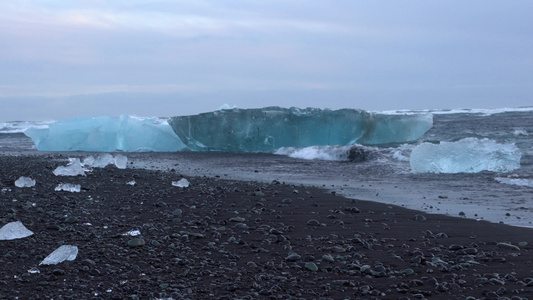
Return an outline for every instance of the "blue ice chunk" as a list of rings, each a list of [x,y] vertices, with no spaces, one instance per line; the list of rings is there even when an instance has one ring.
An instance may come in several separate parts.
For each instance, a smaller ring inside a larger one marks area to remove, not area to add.
[[[12,222],[5,225],[0,228],[0,240],[10,240],[24,238],[33,235],[34,233],[26,228],[20,221],[15,221],[17,222]]]
[[[143,119],[135,118],[125,115],[118,117],[103,116],[87,117],[62,120],[52,124],[47,128],[29,128],[24,133],[31,138],[39,151],[78,151],[111,152],[117,150],[128,152],[139,151],[170,152],[181,150],[185,146],[166,122],[156,118]]]
[[[75,260],[77,256],[78,252],[78,248],[77,246],[67,245],[62,245],[46,257],[39,265],[54,265],[62,262],[66,260],[71,261]]]
[[[259,109],[229,109],[189,116],[170,117],[169,123],[177,134],[189,149],[199,151],[211,150],[236,152],[257,151],[270,152],[282,147],[297,147],[302,148],[310,146],[339,145],[350,145],[356,143],[366,145],[374,145],[394,143],[401,143],[416,140],[433,126],[433,118],[431,114],[389,115],[372,113],[360,110],[348,109],[333,110],[310,108],[303,109],[295,108],[267,107]]]
[[[415,147],[412,152],[410,158],[410,164],[413,173],[477,173],[482,171],[503,172],[509,172],[520,168],[521,152],[514,143],[502,144],[490,139],[465,138],[455,142],[439,142],[441,144],[423,143]]]

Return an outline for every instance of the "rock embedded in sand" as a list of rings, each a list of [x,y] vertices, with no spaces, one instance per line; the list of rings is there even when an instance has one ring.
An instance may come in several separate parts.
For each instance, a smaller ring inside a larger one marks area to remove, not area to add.
[[[311,262],[307,262],[305,265],[305,268],[313,272],[317,272],[318,271],[318,267],[315,263]]]
[[[140,238],[136,238],[136,239],[129,240],[127,244],[129,247],[134,248],[139,247],[143,247],[146,243],[144,239]]]
[[[312,219],[308,221],[307,224],[307,225],[312,226],[319,226],[321,225],[319,221],[315,219]]]
[[[424,215],[416,214],[414,217],[415,220],[418,221],[425,221],[427,220],[426,217],[422,216]]]
[[[502,248],[518,251],[520,251],[520,248],[517,246],[513,245],[509,243],[503,242],[499,242],[498,244],[497,242],[497,247]]]

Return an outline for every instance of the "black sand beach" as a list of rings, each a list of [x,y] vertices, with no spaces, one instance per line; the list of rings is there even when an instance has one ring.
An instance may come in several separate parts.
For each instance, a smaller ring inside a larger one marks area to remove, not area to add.
[[[36,234],[26,238],[0,242],[0,299],[358,299],[533,299],[533,229],[523,228],[447,216],[426,214],[391,205],[348,199],[317,188],[287,185],[276,181],[269,183],[224,180],[216,177],[187,177],[191,184],[187,189],[171,186],[183,176],[179,173],[133,169],[96,168],[85,176],[69,177],[55,176],[52,172],[57,166],[66,164],[56,155],[0,156],[0,226],[18,220]],[[80,250],[76,259],[49,266],[37,266],[49,253],[64,244],[77,246]],[[36,186],[29,188],[17,188],[14,183],[21,175],[36,179]],[[75,193],[53,190],[60,183],[81,184],[82,192]],[[141,236],[123,235],[130,230],[140,230]],[[40,273],[27,272],[36,266]],[[127,185],[134,179],[135,185]]]

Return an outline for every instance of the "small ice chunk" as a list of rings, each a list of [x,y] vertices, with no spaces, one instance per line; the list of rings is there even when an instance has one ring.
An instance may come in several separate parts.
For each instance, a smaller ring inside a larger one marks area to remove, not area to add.
[[[188,180],[184,178],[180,179],[182,180],[176,181],[172,181],[172,186],[181,187],[181,188],[185,188],[189,187],[190,184]]]
[[[141,235],[141,232],[138,230],[133,230],[129,231],[121,235],[128,236],[137,236]]]
[[[36,182],[36,181],[31,178],[22,176],[23,177],[21,177],[15,181],[15,185],[20,188],[25,187],[31,187],[35,186]]]
[[[68,183],[60,183],[55,189],[55,191],[61,191],[76,192],[80,192],[81,190],[81,185],[77,185]]]
[[[72,261],[72,260],[76,259],[78,252],[78,248],[77,246],[67,245],[63,245],[58,248],[45,258],[39,265],[54,265],[62,262],[66,260]]]
[[[128,160],[126,156],[120,155],[116,155],[114,159],[114,164],[115,164],[117,168],[122,169],[126,169]]]
[[[26,228],[20,221],[15,221],[17,222],[12,222],[5,225],[1,228],[0,229],[0,240],[10,240],[24,238],[33,235],[34,233]]]
[[[85,158],[83,162],[84,165],[89,166],[96,168],[103,168],[110,164],[114,164],[114,159],[112,155],[108,153],[104,154],[98,155],[96,157],[90,156]]]
[[[126,183],[127,184],[133,186],[137,185],[136,184],[136,182],[137,181],[133,180]]]
[[[67,166],[60,166],[58,167],[53,171],[54,175],[59,176],[76,176],[81,175],[85,176],[85,171],[83,168],[82,164],[79,159],[80,158],[69,158],[69,162]]]
[[[40,273],[40,270],[36,267],[32,267],[32,268],[28,270],[28,273],[32,274],[36,274]]]

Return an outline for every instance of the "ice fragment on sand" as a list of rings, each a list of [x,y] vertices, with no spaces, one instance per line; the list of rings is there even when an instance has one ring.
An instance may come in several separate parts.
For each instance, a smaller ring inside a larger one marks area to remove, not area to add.
[[[68,183],[60,183],[55,189],[55,191],[59,191],[76,192],[80,192],[81,190],[81,185],[77,185]]]
[[[126,169],[128,160],[126,156],[120,155],[116,155],[114,159],[114,163],[117,168],[122,169]]]
[[[86,157],[83,161],[83,165],[92,167],[97,168],[103,168],[110,164],[114,164],[114,159],[112,155],[107,153],[105,154],[97,155],[96,157],[90,156]]]
[[[178,187],[185,188],[189,187],[190,184],[188,180],[184,178],[182,178],[182,179],[178,181],[174,181],[172,182],[172,186],[174,186]]]
[[[36,274],[40,273],[40,270],[36,267],[32,267],[32,268],[28,270],[28,273],[32,274]]]
[[[495,177],[494,179],[499,182],[504,184],[520,186],[528,187],[532,187],[533,189],[533,179],[519,178],[499,177]]]
[[[267,107],[259,109],[226,109],[213,112],[190,116],[179,116],[170,118],[169,123],[177,134],[189,149],[202,151],[210,150],[240,152],[245,151],[265,151],[270,152],[282,147],[297,147],[302,148],[312,146],[337,145],[350,145],[356,143],[367,145],[372,145],[392,143],[401,143],[416,140],[433,126],[433,118],[432,114],[409,115],[390,115],[370,113],[365,111],[352,109],[326,110],[311,108],[303,109],[295,108]]]
[[[5,225],[1,228],[0,229],[0,240],[10,240],[24,238],[33,235],[33,232],[27,229],[20,221],[15,221],[17,222],[12,222]]]
[[[141,235],[141,232],[138,230],[133,230],[129,231],[123,234],[125,236],[137,236]]]
[[[85,176],[85,170],[82,165],[82,164],[79,159],[80,158],[69,158],[69,162],[67,166],[60,166],[58,167],[53,171],[54,175],[59,176],[76,176],[81,175]]]
[[[76,246],[68,245],[64,245],[58,248],[45,258],[39,265],[54,265],[62,262],[66,260],[72,261],[72,260],[76,259],[78,252],[78,247]]]
[[[442,142],[439,144],[423,143],[415,147],[411,153],[410,162],[411,168],[413,173],[475,173],[483,171],[502,172],[508,172],[520,168],[521,150],[514,144],[501,144],[489,139],[466,138],[455,142]]]
[[[136,185],[136,181],[134,180],[130,181],[125,184],[129,185],[134,186]]]
[[[173,152],[182,149],[184,145],[165,120],[154,118],[147,118],[143,119],[123,115],[119,117],[101,116],[87,117],[62,120],[52,124],[47,128],[29,128],[24,133],[30,137],[39,151],[79,151],[112,152],[116,150],[129,152],[136,151],[150,151]]]
[[[107,153],[105,154],[97,155],[96,157],[90,156],[86,157],[83,161],[82,166],[87,167],[100,168],[104,168],[109,165],[114,164],[117,168],[121,169],[125,169],[127,165],[128,160],[126,156],[122,155],[116,155],[114,158],[112,154]]]
[[[36,181],[31,178],[22,176],[23,177],[21,177],[15,181],[15,185],[20,188],[25,187],[33,187],[36,183]]]

